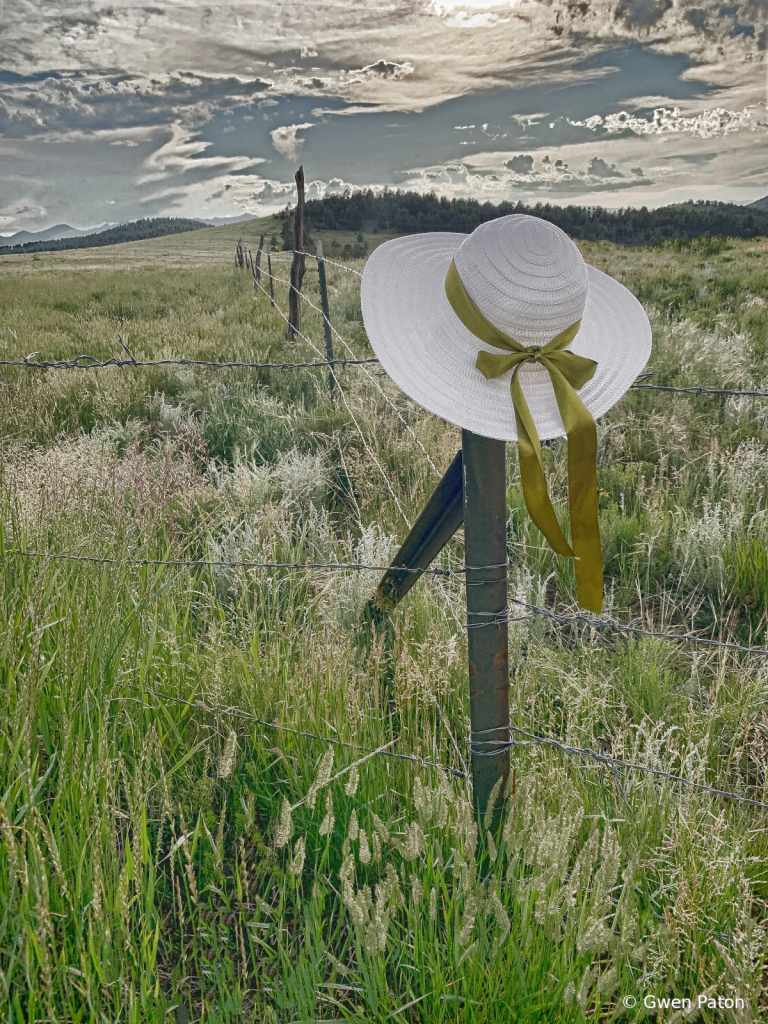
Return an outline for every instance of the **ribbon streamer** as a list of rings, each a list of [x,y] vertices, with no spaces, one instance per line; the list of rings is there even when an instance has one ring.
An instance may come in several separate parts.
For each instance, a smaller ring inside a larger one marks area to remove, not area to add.
[[[531,518],[557,554],[574,558],[579,603],[590,611],[601,612],[603,591],[603,567],[598,523],[596,458],[597,442],[595,421],[575,391],[592,378],[597,368],[595,361],[564,349],[578,333],[582,320],[577,321],[544,346],[525,347],[491,324],[468,295],[452,260],[445,282],[446,295],[455,313],[471,333],[493,347],[505,350],[506,355],[479,351],[476,366],[487,379],[496,378],[511,370],[510,391],[516,418],[521,476],[526,505]],[[571,545],[566,541],[555,514],[546,485],[539,437],[518,377],[519,368],[526,362],[538,362],[548,370],[568,441],[568,478]]]

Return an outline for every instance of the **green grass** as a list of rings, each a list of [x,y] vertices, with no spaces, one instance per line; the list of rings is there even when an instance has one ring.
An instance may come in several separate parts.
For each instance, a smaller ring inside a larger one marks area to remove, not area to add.
[[[460,433],[407,401],[388,379],[350,368],[338,374],[364,438],[320,371],[226,371],[173,367],[143,370],[31,371],[5,368],[0,383],[0,716],[0,1006],[7,1021],[174,1021],[183,1002],[192,1021],[547,1022],[674,1020],[642,1006],[642,996],[693,997],[706,991],[747,1000],[747,1012],[701,1010],[697,1021],[758,1019],[766,1010],[766,812],[634,772],[616,779],[604,767],[537,746],[513,750],[514,773],[494,821],[474,821],[461,778],[384,755],[353,764],[379,746],[461,770],[469,721],[465,641],[447,607],[462,615],[463,590],[454,580],[422,579],[379,633],[365,628],[360,616],[377,574],[138,566],[131,559],[193,558],[269,562],[387,562],[407,528],[371,457],[373,452],[411,522],[435,484],[414,434],[443,471],[460,445]],[[678,627],[767,647],[768,404],[757,400],[631,392],[599,423],[600,510],[608,613],[654,628]],[[580,627],[556,629],[540,619],[510,625],[511,713],[518,727],[768,801],[768,665],[765,659],[641,638],[598,636]],[[115,355],[118,332],[137,358],[165,355],[254,361],[316,358],[310,344],[285,341],[283,321],[233,265],[234,242],[255,224],[116,247],[96,266],[78,252],[0,259],[0,358]],[[638,249],[580,243],[585,258],[630,286],[646,303],[655,333],[651,369],[657,382],[766,389],[766,250],[733,239],[723,246]],[[547,550],[525,514],[513,447],[508,452],[510,595],[568,611],[575,608],[572,566]],[[357,277],[329,267],[332,323],[360,356],[370,354],[361,321]],[[566,446],[556,441],[546,452],[553,501],[565,511]],[[113,557],[112,565],[22,556],[23,550]],[[324,352],[320,315],[305,305],[305,333]],[[460,534],[441,557],[448,566],[463,557]],[[307,295],[317,303],[317,274],[308,270]],[[332,747],[293,730],[357,745]],[[277,255],[274,273],[287,277],[287,258]],[[227,716],[232,709],[274,727]]]

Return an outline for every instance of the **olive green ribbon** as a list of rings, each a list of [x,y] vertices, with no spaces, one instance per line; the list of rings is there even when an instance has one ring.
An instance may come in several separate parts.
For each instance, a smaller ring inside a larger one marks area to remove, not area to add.
[[[574,558],[579,604],[594,612],[601,612],[603,594],[602,557],[598,523],[596,458],[597,444],[595,421],[575,391],[593,377],[597,367],[595,361],[564,349],[578,333],[582,320],[577,321],[544,346],[525,347],[501,331],[488,321],[466,292],[455,265],[452,261],[445,282],[446,295],[456,315],[475,336],[493,347],[506,350],[507,354],[478,353],[476,365],[487,379],[497,378],[513,368],[510,386],[518,433],[520,470],[525,500],[530,517],[557,554]],[[565,539],[552,506],[545,479],[540,441],[519,380],[518,371],[525,362],[538,362],[548,370],[568,441],[568,475],[571,546]]]

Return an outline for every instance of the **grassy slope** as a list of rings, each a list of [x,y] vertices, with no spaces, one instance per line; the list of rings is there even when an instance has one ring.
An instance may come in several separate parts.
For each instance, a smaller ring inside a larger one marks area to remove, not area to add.
[[[69,273],[75,270],[116,269],[134,269],[142,266],[175,268],[180,267],[210,266],[213,261],[225,267],[228,261],[234,262],[235,247],[239,239],[256,256],[261,233],[265,233],[267,243],[274,235],[281,246],[281,222],[271,216],[235,224],[208,228],[156,238],[91,249],[23,254],[0,255],[3,274],[33,273],[37,275],[42,271],[61,269]],[[335,241],[341,251],[346,244],[354,244],[357,235],[352,232],[322,232],[314,232],[312,237],[324,240],[326,256],[330,256],[330,251]],[[365,233],[364,238],[370,250],[393,235]]]
[[[287,731],[296,727],[373,748],[399,736],[395,749],[459,768],[468,726],[464,643],[446,606],[461,612],[461,586],[422,580],[381,636],[362,635],[357,619],[376,574],[327,574],[97,565],[20,558],[17,548],[140,557],[207,557],[261,561],[385,561],[407,529],[370,456],[372,450],[411,521],[435,482],[408,427],[443,470],[459,445],[458,432],[408,402],[387,379],[345,371],[344,394],[366,437],[361,439],[343,402],[330,403],[323,373],[168,370],[5,371],[0,386],[3,512],[0,948],[0,1002],[15,1007],[16,1019],[164,1019],[168,1007],[186,1001],[193,1019],[500,1021],[635,1020],[645,1011],[623,1009],[622,994],[689,995],[707,990],[747,999],[754,1017],[765,1011],[765,814],[631,774],[621,779],[631,813],[610,773],[539,747],[514,750],[515,783],[493,837],[474,826],[460,781],[408,762],[375,757],[311,796],[327,745]],[[600,424],[601,523],[611,612],[657,625],[681,624],[766,645],[768,419],[762,402],[632,392]],[[519,726],[767,799],[768,686],[764,661],[645,640],[604,640],[585,631],[550,631],[541,621],[511,627],[512,713]],[[0,355],[114,355],[118,330],[137,357],[163,354],[258,360],[314,357],[310,345],[285,342],[280,318],[231,264],[238,236],[253,246],[260,227],[255,222],[99,250],[0,259]],[[586,259],[624,281],[644,299],[654,326],[653,370],[660,382],[767,388],[766,243],[738,243],[718,253],[581,245]],[[572,608],[571,569],[547,550],[526,518],[510,445],[508,491],[513,594]],[[331,320],[356,352],[367,353],[355,276],[330,270]],[[156,696],[239,709],[285,727],[275,731]],[[556,442],[549,452],[553,496],[564,506],[565,448]],[[322,349],[321,319],[305,306],[305,333]],[[334,772],[353,764],[355,751],[336,747]],[[316,272],[309,269],[306,292],[316,302]],[[458,565],[460,536],[443,558]]]

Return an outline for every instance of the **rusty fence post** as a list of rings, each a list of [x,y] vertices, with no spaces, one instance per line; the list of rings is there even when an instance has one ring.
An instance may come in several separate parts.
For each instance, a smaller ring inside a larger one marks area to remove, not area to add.
[[[492,790],[499,779],[505,780],[509,772],[509,752],[493,753],[497,746],[509,741],[509,685],[507,606],[507,571],[505,443],[462,430],[464,518],[470,705],[472,736],[472,770],[475,808],[480,814],[485,811]]]
[[[333,343],[330,321],[330,313],[322,241],[318,240],[316,244],[316,255],[318,267],[319,285],[324,324],[324,331],[326,354],[328,360],[332,362],[334,358]],[[328,376],[328,381],[331,399],[334,397],[334,376],[333,367],[330,366]]]

